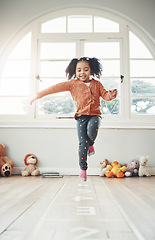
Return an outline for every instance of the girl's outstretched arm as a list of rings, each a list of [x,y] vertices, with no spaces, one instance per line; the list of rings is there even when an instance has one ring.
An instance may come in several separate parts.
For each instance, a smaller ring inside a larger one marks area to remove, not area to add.
[[[31,106],[36,100],[41,98],[47,95],[60,92],[66,91],[70,91],[70,81],[64,81],[66,82],[62,82],[51,86],[39,92],[38,91],[36,95],[30,102]]]
[[[99,82],[100,90],[100,95],[104,100],[109,101],[114,100],[112,99],[116,98],[117,94],[117,89],[109,90],[109,91],[105,89],[103,85]]]

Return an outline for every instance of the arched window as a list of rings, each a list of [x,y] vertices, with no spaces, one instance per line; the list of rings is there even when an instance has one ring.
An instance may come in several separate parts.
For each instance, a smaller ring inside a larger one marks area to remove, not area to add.
[[[51,120],[61,119],[61,125],[64,119],[72,119],[74,115],[75,109],[74,103],[69,92],[66,92],[49,95],[37,101],[33,107],[29,107],[29,101],[36,92],[59,82],[66,81],[65,70],[70,60],[75,57],[87,56],[100,58],[103,68],[103,73],[100,80],[107,90],[114,88],[118,89],[118,97],[109,103],[101,99],[101,109],[105,123],[126,126],[138,124],[149,125],[154,123],[155,111],[155,66],[154,49],[152,49],[148,39],[142,35],[140,36],[138,31],[124,20],[118,17],[102,11],[93,10],[84,11],[76,9],[60,11],[41,18],[32,23],[33,26],[32,31],[28,32],[17,44],[7,57],[1,73],[0,86],[0,114],[4,120],[9,115],[17,121],[23,119],[23,121],[40,122]]]
[[[28,105],[27,99],[29,95],[30,72],[31,58],[31,35],[32,35],[29,31],[29,33],[25,35],[22,39],[15,47],[11,52],[8,57],[7,61],[6,61],[1,73],[2,75],[0,81],[0,115],[14,115],[27,114],[28,112],[27,103]]]

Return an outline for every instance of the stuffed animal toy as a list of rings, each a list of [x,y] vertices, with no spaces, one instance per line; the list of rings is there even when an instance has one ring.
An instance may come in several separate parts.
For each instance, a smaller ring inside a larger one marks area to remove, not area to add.
[[[139,165],[139,161],[137,160],[132,160],[132,162],[127,164],[126,165],[126,169],[125,176],[128,177],[134,176],[138,176]]]
[[[120,178],[124,177],[124,172],[126,171],[126,167],[124,166],[121,167],[121,166],[118,161],[114,161],[112,164],[107,166],[107,167],[109,171],[105,174],[108,178],[115,177]]]
[[[151,172],[149,167],[147,165],[148,159],[149,161],[149,156],[144,157],[146,156],[138,156],[139,164],[139,173],[138,173],[140,177],[143,176],[148,176],[146,177],[151,176]]]
[[[12,170],[14,166],[14,162],[12,160],[5,156],[5,149],[6,147],[4,143],[0,143],[0,172],[2,176],[7,177],[11,176],[12,174]]]
[[[36,176],[40,175],[40,171],[36,165],[37,165],[38,161],[37,157],[33,154],[27,154],[25,157],[24,162],[26,166],[21,172],[22,176]]]
[[[104,160],[100,162],[101,167],[101,171],[100,175],[101,177],[105,176],[105,175],[108,170],[107,166],[110,165],[109,161],[106,159],[104,159]]]

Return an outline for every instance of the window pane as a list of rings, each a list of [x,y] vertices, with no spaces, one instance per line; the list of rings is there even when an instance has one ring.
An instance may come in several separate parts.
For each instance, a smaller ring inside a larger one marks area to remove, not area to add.
[[[131,32],[129,33],[130,47],[130,58],[153,58],[151,54],[147,48],[141,40],[135,35]]]
[[[113,21],[100,17],[95,16],[94,19],[94,32],[119,32],[119,24]]]
[[[111,78],[105,79],[107,78],[103,78],[102,80],[101,78],[101,82],[107,91],[108,90],[116,89],[118,90],[118,94],[117,98],[111,101],[104,101],[101,97],[101,110],[102,114],[120,114],[120,98],[119,100],[120,92],[120,79]]]
[[[67,80],[65,79],[61,79],[63,78],[59,79],[53,79],[45,78],[41,78],[41,81],[39,81],[39,91],[40,91],[49,87],[56,84],[62,82]]]
[[[0,97],[0,114],[27,114],[28,110],[29,103],[28,99],[24,98],[14,97]]]
[[[41,76],[44,77],[64,77],[64,78],[66,77],[66,73],[65,72],[66,68],[69,63],[70,62],[64,61],[42,61],[41,64]]]
[[[103,67],[102,76],[115,77],[116,77],[120,76],[120,61],[118,60],[103,60],[105,61],[101,61],[102,67]]]
[[[134,96],[136,95],[137,96],[141,95],[145,96],[152,95],[152,96],[154,95],[155,97],[155,78],[153,79],[132,79],[131,81],[131,85],[132,89],[131,89],[133,97]]]
[[[71,59],[75,57],[76,53],[76,47],[75,43],[41,43],[41,59]]]
[[[130,104],[132,104],[131,108],[131,112],[134,114],[146,114],[155,115],[155,98],[134,98],[133,100],[132,98],[132,103]]]
[[[131,60],[130,63],[130,71],[131,77],[154,77],[155,75],[155,61],[153,60]]]
[[[101,82],[107,91],[108,90],[117,89],[118,91],[118,95],[120,95],[120,79],[113,78],[109,78],[105,79],[107,78],[104,78],[100,79]]]
[[[86,15],[73,15],[68,17],[68,32],[73,32],[71,33],[80,32],[92,32],[92,16]]]
[[[85,43],[85,46],[84,55],[89,57],[106,58],[119,58],[120,56],[120,50],[119,43],[117,42],[91,42],[89,43]]]
[[[65,96],[61,97],[60,96],[58,97],[53,95],[47,96],[44,98],[39,100],[39,113],[40,115],[51,114],[65,115],[74,116],[75,110],[75,106],[73,101],[69,92],[65,92]]]
[[[24,61],[14,61],[8,60],[5,65],[3,73],[3,77],[29,77],[30,73],[30,61],[22,60]]]
[[[25,95],[25,96],[27,95],[28,97],[29,93],[29,79],[25,78],[3,78],[0,83],[0,96],[21,96]]]
[[[49,87],[58,83],[60,83],[64,81],[66,81],[66,79],[50,79],[42,78],[42,80],[41,78],[42,82],[39,81],[39,91],[43,90]],[[56,93],[52,96],[65,96],[66,94],[66,92],[62,92],[58,93]]]
[[[101,99],[101,110],[102,114],[109,114],[107,115],[114,114],[112,115],[116,114],[114,115],[118,114],[116,115],[120,114],[120,101],[118,97],[117,98],[111,101],[103,101],[105,100]]]
[[[65,33],[66,31],[66,17],[65,16],[63,17],[58,18],[54,19],[53,19],[47,22],[42,24],[41,27],[41,32],[44,33]]]
[[[11,53],[9,57],[9,59],[30,59],[31,57],[31,33],[28,33],[16,46]]]

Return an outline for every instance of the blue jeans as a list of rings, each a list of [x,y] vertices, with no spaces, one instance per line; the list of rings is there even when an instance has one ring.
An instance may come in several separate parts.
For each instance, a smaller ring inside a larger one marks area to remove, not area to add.
[[[100,116],[94,115],[82,115],[79,117],[77,117],[77,128],[79,143],[79,163],[80,167],[82,170],[86,170],[87,168],[87,154],[89,147],[93,145],[97,136],[99,127],[101,120]]]

